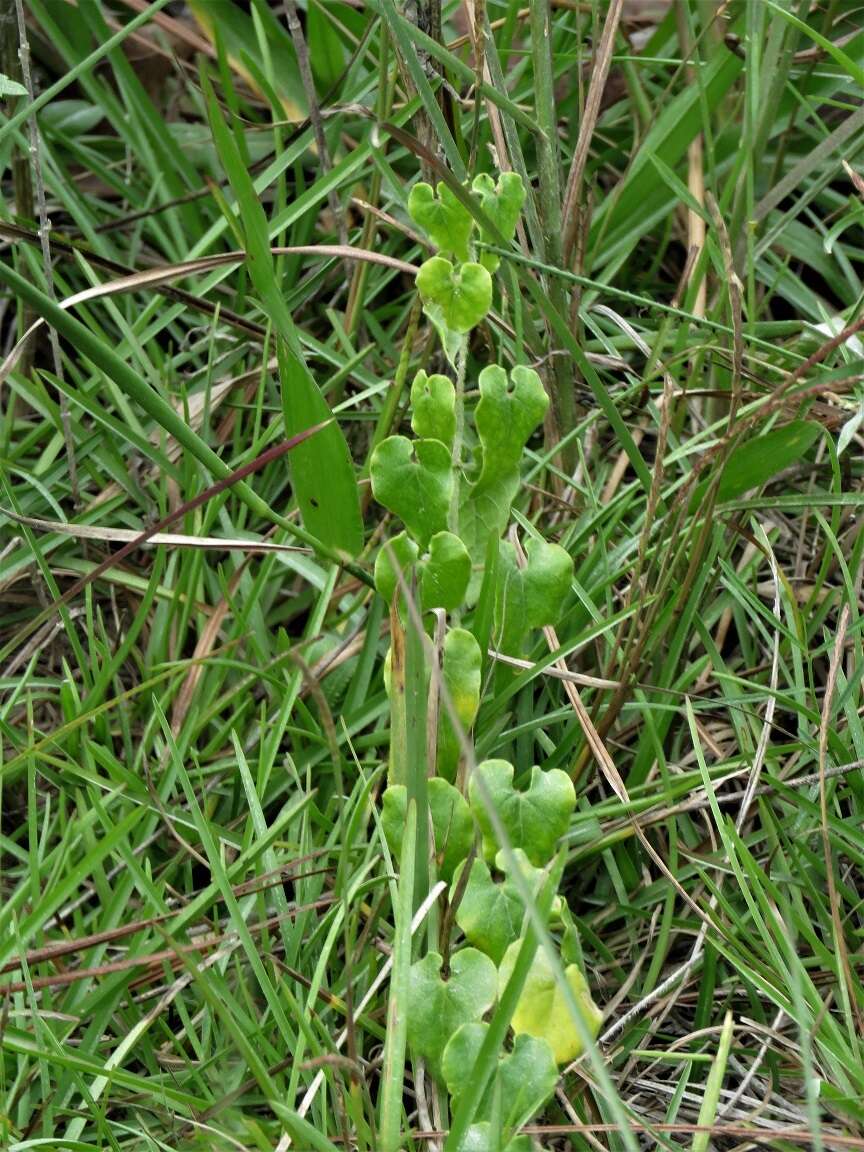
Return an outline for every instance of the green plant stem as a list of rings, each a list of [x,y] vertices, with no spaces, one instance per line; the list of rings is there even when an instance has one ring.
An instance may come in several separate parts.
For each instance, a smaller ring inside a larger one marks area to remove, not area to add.
[[[559,263],[561,254],[561,195],[557,139],[558,131],[553,79],[554,75],[551,51],[551,14],[548,0],[538,0],[530,5],[531,50],[537,123],[541,131],[537,141],[541,220],[546,259],[553,264]]]
[[[465,383],[468,355],[468,338],[466,335],[457,354],[455,390],[455,429],[452,453],[452,493],[448,521],[448,528],[454,535],[459,535],[459,516],[462,454],[465,420]]]
[[[383,1064],[382,1096],[380,1119],[380,1147],[383,1152],[398,1152],[401,1147],[401,1118],[408,1019],[407,1006],[411,950],[411,929],[417,825],[417,806],[412,798],[408,803],[400,866],[394,938],[393,963],[387,1013],[387,1024]]]

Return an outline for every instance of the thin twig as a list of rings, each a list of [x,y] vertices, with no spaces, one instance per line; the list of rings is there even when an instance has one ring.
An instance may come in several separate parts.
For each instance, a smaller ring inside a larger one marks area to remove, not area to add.
[[[581,207],[580,198],[586,164],[611,64],[615,39],[623,6],[623,0],[611,0],[593,66],[584,111],[581,119],[579,133],[565,191],[562,217],[564,225],[562,252],[564,262],[567,266],[577,235]]]
[[[688,189],[698,204],[705,205],[703,140],[701,132],[697,132],[688,146]],[[681,4],[675,7],[682,58],[686,59],[685,72],[688,84],[693,85],[699,84],[696,69],[690,57],[695,48],[690,42],[688,9]],[[706,229],[704,216],[693,208],[687,207],[687,220],[688,252],[699,254],[704,249],[706,238]],[[707,279],[703,272],[692,307],[695,315],[702,317],[706,315],[707,292]]]
[[[828,803],[826,781],[827,749],[833,699],[836,690],[838,673],[842,659],[846,633],[850,617],[849,603],[843,606],[839,621],[824,694],[819,733],[819,791],[822,843],[835,946],[837,951],[838,967],[842,971],[848,992],[848,998],[855,1016],[859,1033],[864,1035],[864,1024],[856,993],[842,921],[840,899],[835,879],[828,820]]]
[[[283,0],[283,7],[295,50],[300,75],[307,101],[308,117],[312,127],[318,153],[321,175],[326,175],[331,167],[329,153],[309,57],[308,47],[300,21],[297,6],[295,0]],[[347,244],[348,238],[345,216],[341,209],[335,188],[328,190],[328,203],[339,233],[340,243]]]

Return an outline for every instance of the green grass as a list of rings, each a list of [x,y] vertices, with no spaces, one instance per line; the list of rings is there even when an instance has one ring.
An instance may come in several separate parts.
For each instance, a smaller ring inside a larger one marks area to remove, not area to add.
[[[567,770],[579,797],[560,860],[584,970],[605,1019],[596,1050],[561,1072],[557,1093],[529,1130],[544,1149],[852,1148],[864,1142],[864,779],[861,436],[864,242],[861,11],[851,3],[733,0],[714,20],[712,3],[684,0],[638,24],[625,3],[600,104],[590,91],[609,3],[551,4],[534,4],[488,3],[481,88],[464,6],[444,5],[438,42],[389,0],[299,4],[330,161],[322,165],[282,4],[200,0],[168,6],[26,0],[26,16],[53,271],[45,278],[27,96],[3,102],[0,300],[4,354],[39,314],[59,333],[59,364],[43,325],[0,386],[0,1144],[11,1149],[360,1149],[456,1149],[477,1101],[464,1094],[455,1113],[406,1045],[404,1006],[409,962],[437,946],[447,909],[411,835],[394,861],[379,822],[392,736],[383,672],[390,618],[371,581],[375,553],[392,528],[368,491],[371,448],[404,427],[413,375],[445,364],[408,272],[429,255],[406,211],[411,184],[493,170],[490,149],[530,187],[521,232],[501,261],[502,303],[471,340],[466,391],[489,362],[537,366],[553,401],[552,416],[528,447],[514,531],[561,543],[575,560],[574,585],[553,634],[534,633],[522,669],[489,662],[469,756]],[[412,724],[426,707],[421,647],[409,629],[412,692],[393,726],[394,754],[415,769],[427,756]],[[495,1007],[478,1067],[486,1074],[504,1046],[512,1003]],[[244,249],[249,259],[175,270],[157,285],[120,277]],[[20,81],[15,5],[3,0],[3,72]],[[531,904],[520,973],[548,937],[542,908]],[[185,541],[118,548],[161,520]],[[268,451],[334,412],[337,420],[284,455]],[[706,247],[688,261],[688,213],[704,220]],[[569,203],[570,169],[583,131],[587,158]],[[96,284],[107,289],[64,311],[59,302]]]

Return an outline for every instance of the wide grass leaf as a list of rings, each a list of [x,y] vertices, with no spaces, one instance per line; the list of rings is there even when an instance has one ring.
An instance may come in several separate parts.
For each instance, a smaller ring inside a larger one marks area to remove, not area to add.
[[[820,435],[820,426],[814,422],[797,420],[746,441],[734,448],[725,464],[717,493],[717,503],[723,504],[765,484],[780,473],[802,459]],[[710,483],[706,480],[697,487],[691,499],[690,510],[694,513],[701,504]]]
[[[267,219],[234,135],[225,121],[205,71],[202,76],[214,141],[236,198],[247,249],[249,274],[260,302],[276,331],[283,414],[287,436],[331,420],[321,433],[294,452],[290,464],[292,484],[306,528],[330,546],[356,556],[363,546],[363,527],[354,467],[347,443],[303,357],[295,326],[279,286],[271,253]]]

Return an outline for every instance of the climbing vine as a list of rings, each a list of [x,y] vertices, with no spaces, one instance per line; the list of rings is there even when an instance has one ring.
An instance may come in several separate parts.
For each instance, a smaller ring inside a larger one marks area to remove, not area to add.
[[[438,635],[442,698],[435,751],[424,793],[429,828],[418,842],[428,847],[429,866],[450,888],[438,946],[417,957],[408,974],[407,1045],[458,1107],[489,1026],[483,1021],[510,980],[527,926],[524,892],[536,899],[546,883],[577,801],[567,773],[488,759],[468,773],[458,728],[469,734],[480,708],[483,671],[490,635],[501,652],[522,656],[532,632],[558,620],[572,583],[573,563],[566,550],[535,535],[526,540],[523,555],[505,536],[519,489],[522,459],[529,439],[543,421],[549,401],[539,376],[529,366],[489,364],[479,372],[474,390],[467,388],[469,334],[491,310],[500,256],[476,246],[475,218],[447,184],[415,184],[407,210],[439,250],[418,269],[417,286],[427,318],[435,327],[454,376],[418,372],[410,391],[412,438],[395,434],[376,447],[370,467],[373,497],[404,526],[380,548],[375,567],[376,588],[410,629],[405,592],[410,590],[425,624]],[[550,926],[557,936],[571,997],[560,987],[545,949],[537,949],[511,1018],[513,1047],[502,1055],[461,1147],[466,1149],[530,1147],[516,1133],[550,1099],[559,1068],[581,1054],[582,1042],[567,1005],[575,999],[587,1033],[596,1034],[600,1019],[578,962],[579,949],[572,917],[562,895],[553,897]],[[513,239],[526,194],[519,175],[476,176],[469,190],[496,235],[479,230],[480,244]],[[408,821],[409,782],[404,764],[393,757],[382,807],[382,826],[394,859],[400,857]]]

